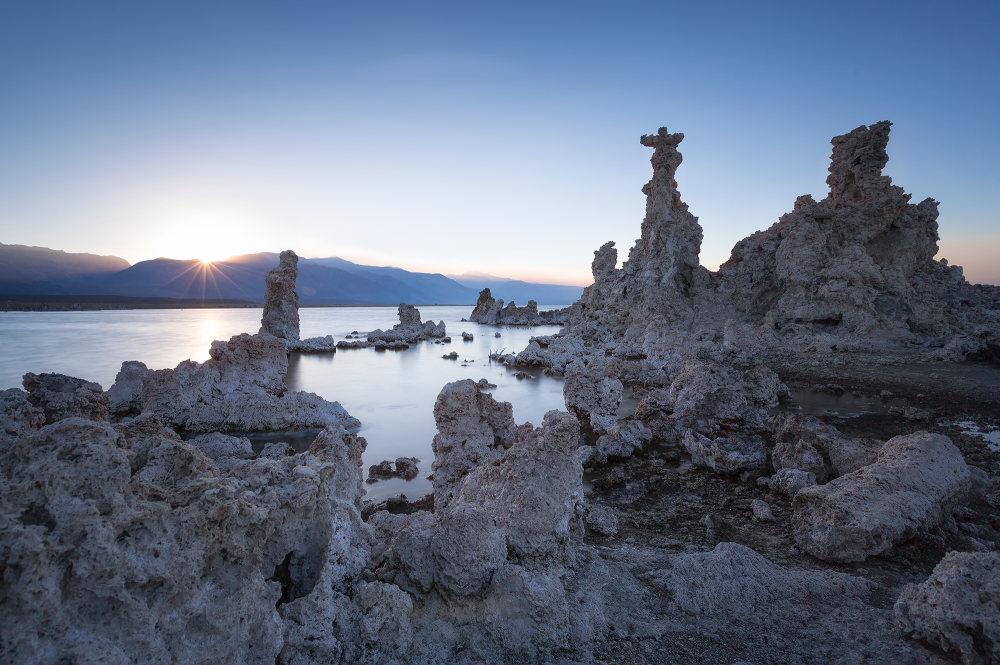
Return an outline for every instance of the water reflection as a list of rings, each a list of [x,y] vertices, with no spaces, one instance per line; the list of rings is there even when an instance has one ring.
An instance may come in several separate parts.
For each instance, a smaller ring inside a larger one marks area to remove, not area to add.
[[[363,467],[404,456],[421,458],[419,477],[412,480],[394,479],[365,486],[371,497],[382,498],[403,492],[412,500],[429,491],[432,456],[431,444],[435,431],[432,405],[444,384],[461,379],[486,379],[498,387],[489,391],[498,399],[513,403],[515,421],[540,425],[545,411],[564,408],[561,380],[531,372],[532,378],[519,380],[506,367],[488,363],[489,351],[506,347],[509,352],[524,349],[532,335],[555,333],[555,326],[531,329],[481,325],[460,321],[471,313],[472,307],[422,307],[422,319],[445,320],[452,344],[421,343],[404,351],[340,350],[336,354],[290,355],[286,382],[290,390],[305,390],[339,402],[364,424],[360,433],[369,441]],[[227,309],[223,310],[147,310],[76,312],[12,312],[0,314],[0,340],[3,350],[0,368],[0,389],[19,386],[24,372],[59,372],[91,380],[109,388],[123,360],[140,360],[153,369],[174,367],[183,360],[205,361],[212,341],[259,330],[260,309]],[[396,307],[352,307],[348,308],[303,308],[300,312],[302,337],[332,334],[339,340],[356,330],[362,332],[389,328],[398,321]],[[467,364],[440,358],[454,349]],[[474,341],[462,342],[462,330],[475,334]],[[287,436],[268,440],[290,440]],[[262,438],[254,446],[264,447]]]

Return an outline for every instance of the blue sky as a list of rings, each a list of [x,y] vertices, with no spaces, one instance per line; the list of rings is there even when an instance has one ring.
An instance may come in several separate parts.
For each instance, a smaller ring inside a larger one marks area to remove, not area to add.
[[[1000,282],[1000,205],[997,201],[1000,82],[1000,3],[517,3],[89,2],[0,2],[0,242],[118,255],[134,262],[159,256],[217,259],[233,253],[294,249],[303,256],[340,256],[356,261],[451,273],[473,270],[546,282],[588,284],[593,250],[614,239],[623,257],[638,235],[645,204],[640,188],[650,178],[649,151],[637,139],[663,125],[686,134],[678,179],[682,196],[705,229],[701,262],[714,270],[738,240],[775,222],[802,193],[824,196],[831,137],[883,119],[894,122],[886,172],[917,201],[929,196],[941,201],[941,255],[965,267],[971,281]]]

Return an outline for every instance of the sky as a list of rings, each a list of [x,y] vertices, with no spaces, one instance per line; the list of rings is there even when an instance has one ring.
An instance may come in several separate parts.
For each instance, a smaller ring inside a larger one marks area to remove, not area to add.
[[[662,126],[684,135],[678,188],[705,231],[700,261],[714,271],[739,239],[772,225],[802,193],[824,198],[831,137],[885,119],[893,121],[886,172],[918,202],[929,196],[940,201],[940,256],[964,267],[969,281],[1000,284],[1000,122],[1000,2],[642,3],[520,2],[124,2],[0,2],[0,242],[121,256],[132,263],[157,257],[219,259],[234,254],[293,249],[303,257],[336,256],[362,263],[454,274],[475,271],[538,282],[588,285],[593,251],[613,239],[623,260],[639,233],[651,152],[638,139]]]

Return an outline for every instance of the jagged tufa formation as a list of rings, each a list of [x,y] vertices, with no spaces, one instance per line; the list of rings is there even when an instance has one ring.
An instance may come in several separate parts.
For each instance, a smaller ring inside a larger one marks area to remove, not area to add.
[[[640,348],[643,355],[662,357],[686,346],[707,344],[721,351],[743,351],[751,355],[767,351],[887,351],[905,344],[921,345],[927,359],[954,360],[1000,348],[1000,288],[966,283],[961,268],[933,259],[938,250],[937,202],[929,198],[917,204],[884,174],[890,123],[885,121],[834,138],[827,197],[818,202],[808,195],[798,197],[793,210],[768,229],[754,234],[736,244],[729,259],[715,274],[697,263],[703,231],[680,198],[674,175],[682,159],[677,147],[683,137],[661,128],[656,135],[642,136],[642,144],[653,148],[653,179],[643,188],[648,200],[640,238],[619,270],[614,242],[596,251],[593,264],[594,284],[586,289],[581,300],[582,319],[572,332],[608,348]]]

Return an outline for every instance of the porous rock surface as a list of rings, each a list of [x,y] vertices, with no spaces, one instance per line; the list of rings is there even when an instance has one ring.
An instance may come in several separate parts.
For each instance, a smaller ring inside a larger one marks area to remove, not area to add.
[[[491,395],[481,393],[473,381],[465,380],[445,385],[434,406],[438,432],[434,440],[434,512],[402,516],[381,512],[370,518],[378,540],[384,543],[372,554],[378,577],[413,593],[421,610],[410,617],[417,632],[437,640],[435,622],[446,615],[463,627],[461,635],[473,644],[477,658],[490,662],[511,658],[540,663],[557,655],[574,661],[586,659],[598,630],[606,621],[599,597],[602,584],[585,585],[579,580],[585,569],[580,554],[583,525],[582,469],[578,449],[579,424],[573,415],[556,411],[546,413],[542,427],[515,426],[510,404],[496,402]],[[441,658],[455,652],[456,644],[446,644]]]
[[[61,374],[49,374],[45,373],[38,375],[30,372],[24,375],[22,384],[28,393],[27,399],[34,406],[43,410],[46,423],[51,423],[64,418],[73,416],[106,421],[109,398],[104,393],[100,384]]]
[[[279,265],[265,274],[265,294],[260,333],[265,333],[285,340],[298,340],[300,333],[300,323],[298,311],[298,294],[295,290],[297,271],[298,256],[291,250],[285,250],[279,256]]]
[[[435,325],[433,321],[421,322],[419,309],[401,302],[398,308],[399,324],[394,325],[392,329],[384,331],[378,329],[367,334],[367,341],[372,345],[393,348],[394,343],[400,348],[404,348],[408,345],[424,340],[436,338],[444,338],[446,334],[446,327],[443,321]]]
[[[846,436],[834,427],[823,422],[814,416],[782,411],[767,421],[776,441],[772,454],[774,469],[793,468],[815,473],[818,482],[822,484],[828,480],[857,470],[874,462],[884,442],[873,439],[865,439]]]
[[[827,483],[803,489],[796,494],[793,503],[793,520],[796,544],[809,554],[827,561],[863,561],[866,557],[889,551],[895,545],[943,522],[958,503],[965,499],[970,485],[970,473],[960,451],[942,434],[917,433],[891,438],[880,451],[875,462]]]
[[[930,198],[911,205],[910,196],[880,173],[887,162],[888,122],[880,122],[834,138],[827,197],[818,202],[809,196],[798,197],[793,210],[771,227],[737,243],[729,260],[714,274],[698,263],[702,229],[679,196],[675,175],[682,158],[677,148],[684,136],[663,129],[641,138],[642,144],[653,148],[653,176],[643,189],[647,199],[641,235],[619,269],[614,242],[598,249],[592,265],[594,280],[576,304],[567,335],[580,343],[561,343],[580,357],[608,353],[636,360],[647,379],[668,371],[675,359],[711,358],[717,362],[753,363],[822,357],[835,353],[868,355],[876,362],[918,348],[925,359],[954,360],[1000,347],[1000,287],[968,284],[959,268],[937,260],[937,202]],[[540,345],[531,353],[510,360],[560,369],[568,364]]]
[[[117,420],[147,412],[158,414],[170,427],[191,432],[255,432],[280,431],[337,425],[356,431],[361,425],[336,402],[329,402],[312,393],[287,391],[284,381],[288,365],[285,340],[263,333],[252,335],[244,334],[233,336],[228,342],[214,341],[210,349],[210,359],[203,363],[184,361],[173,369],[151,370],[139,361],[124,362],[114,384],[107,392],[110,402],[108,412]]]
[[[539,312],[537,302],[530,299],[525,307],[517,307],[513,301],[504,306],[504,299],[494,299],[488,286],[480,292],[475,308],[469,318],[470,321],[484,324],[501,325],[522,325],[527,326],[550,325],[562,325],[569,321],[572,314],[572,308]]]
[[[0,552],[4,581],[0,589],[0,648],[4,662],[204,662],[289,663],[321,646],[326,654],[349,658],[364,653],[365,619],[386,609],[385,600],[367,605],[344,594],[364,566],[367,534],[359,515],[359,464],[365,442],[337,426],[322,431],[308,453],[281,460],[247,460],[223,473],[203,451],[157,427],[155,417],[145,416],[143,425],[121,432],[104,422],[68,416],[19,438],[0,454]],[[321,595],[323,617],[335,619],[303,641],[294,628],[301,614],[316,620],[318,610],[306,596]]]
[[[919,584],[909,584],[904,587],[895,605],[895,616],[902,632],[961,659],[964,664],[1000,663],[1000,552],[965,553],[951,552],[936,566],[929,579]]]

